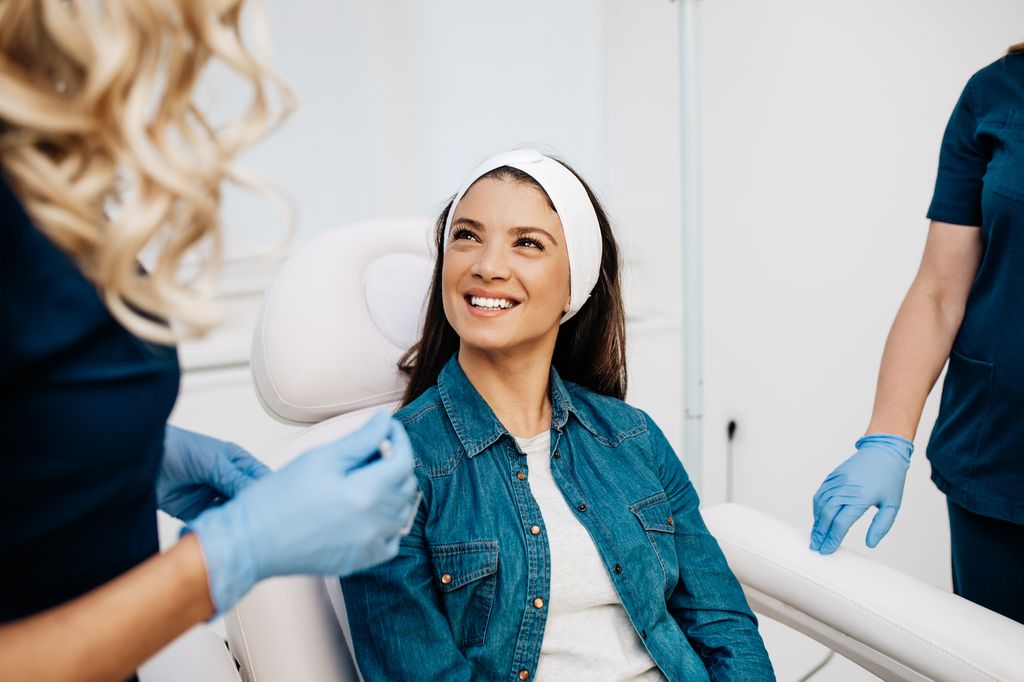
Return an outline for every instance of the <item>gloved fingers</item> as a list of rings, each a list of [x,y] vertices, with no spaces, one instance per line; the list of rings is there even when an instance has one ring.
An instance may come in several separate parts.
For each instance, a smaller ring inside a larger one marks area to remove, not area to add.
[[[387,457],[372,461],[370,465],[375,469],[375,473],[382,485],[389,485],[397,488],[402,486],[412,475],[414,462],[411,444],[405,431],[400,422],[392,418],[388,436],[390,447]]]
[[[255,480],[272,473],[271,469],[245,449],[234,443],[229,443],[227,453],[230,460],[234,465],[252,479]]]
[[[409,477],[404,481],[403,481],[399,487],[401,494],[408,499],[412,499],[418,491],[418,485],[416,477],[414,475]]]
[[[328,447],[333,456],[335,464],[340,467],[342,472],[347,472],[363,463],[369,457],[378,451],[381,442],[388,437],[391,419],[386,411],[381,411],[373,415],[364,425],[354,432],[336,441]]]
[[[874,517],[866,535],[866,543],[868,547],[875,548],[881,540],[890,530],[895,520],[899,507],[887,505],[881,507]]]
[[[210,484],[226,497],[233,497],[260,478],[270,473],[269,468],[264,465],[239,446],[228,444],[232,446],[232,451],[225,456],[218,456]]]
[[[370,471],[379,469],[381,465],[379,461],[353,472],[350,476],[367,479],[359,481],[360,486],[375,498],[372,504],[373,508],[381,511],[389,517],[400,518],[404,521],[410,512],[410,507],[418,492],[418,487],[414,476],[410,476],[398,486],[394,486],[376,477],[377,471]]]
[[[845,505],[835,517],[829,530],[824,540],[822,541],[820,549],[821,554],[826,555],[833,553],[839,547],[850,528],[863,514],[866,510],[865,507],[857,505]]]
[[[815,511],[814,524],[812,529],[810,549],[817,551],[820,550],[822,544],[825,540],[827,536],[835,518],[844,507],[844,502],[839,495],[834,495],[825,497],[823,503],[819,509]]]
[[[816,516],[825,503],[833,494],[849,484],[849,477],[843,472],[837,470],[828,475],[819,487],[813,498],[814,512]]]
[[[190,522],[209,507],[216,506],[225,500],[214,487],[200,484],[189,484],[181,487],[164,495],[158,496],[158,508],[174,517],[186,522]]]

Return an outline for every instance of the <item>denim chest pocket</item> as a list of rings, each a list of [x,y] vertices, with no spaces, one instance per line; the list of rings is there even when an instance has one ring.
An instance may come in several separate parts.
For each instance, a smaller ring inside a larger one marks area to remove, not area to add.
[[[660,492],[630,505],[630,509],[642,527],[653,550],[661,566],[664,575],[670,587],[674,585],[678,578],[679,568],[674,535],[676,530],[671,507],[664,492]]]
[[[998,135],[1002,143],[995,153],[986,181],[990,182],[993,192],[1019,201],[1024,202],[1024,110],[1010,112],[1006,123]]]
[[[445,613],[453,634],[459,647],[479,646],[484,643],[495,597],[498,566],[498,541],[475,541],[473,542],[433,545],[430,549],[436,587],[440,591]]]

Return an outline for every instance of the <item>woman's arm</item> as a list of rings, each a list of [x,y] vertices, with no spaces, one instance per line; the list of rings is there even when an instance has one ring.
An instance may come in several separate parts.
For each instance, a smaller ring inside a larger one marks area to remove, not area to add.
[[[676,550],[679,561],[679,583],[667,603],[668,609],[705,665],[712,681],[775,680],[773,669],[757,627],[757,622],[747,603],[740,586],[715,539],[710,535],[698,510],[698,496],[677,456],[659,428],[650,418],[646,416],[653,451],[659,476],[672,509]]]
[[[917,275],[901,305],[888,336],[881,363],[873,411],[866,434],[885,433],[900,435],[910,441],[914,439],[925,401],[948,357],[964,316],[967,299],[981,260],[983,245],[980,229],[933,221],[930,226],[924,253]]]
[[[388,680],[394,682],[427,680],[468,681],[474,679],[473,668],[458,647],[443,610],[424,534],[427,502],[425,497],[411,531],[400,543],[398,556],[391,561],[341,579],[341,583],[356,661],[363,678],[367,680]]]
[[[73,680],[77,682],[105,681],[118,682],[127,678],[145,661],[187,629],[213,615],[214,607],[210,596],[205,565],[198,540],[191,533],[165,553],[154,556],[121,576],[76,599],[38,614],[0,626],[0,666],[4,679],[49,682]]]

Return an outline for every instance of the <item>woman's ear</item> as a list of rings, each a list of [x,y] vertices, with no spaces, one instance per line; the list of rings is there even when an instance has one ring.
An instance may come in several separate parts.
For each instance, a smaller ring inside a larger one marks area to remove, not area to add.
[[[563,312],[566,313],[570,312],[571,306],[571,296],[566,302],[563,308]]]

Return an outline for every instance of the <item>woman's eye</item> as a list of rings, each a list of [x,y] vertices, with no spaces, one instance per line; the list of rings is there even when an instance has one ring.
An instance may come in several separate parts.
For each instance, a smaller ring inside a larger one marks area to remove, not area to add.
[[[515,243],[516,246],[525,246],[531,248],[535,248],[542,251],[544,250],[543,244],[539,241],[535,239],[531,238],[525,238],[525,237],[517,240]]]
[[[456,229],[453,233],[452,237],[452,241],[454,241],[466,239],[475,241],[479,241],[474,233],[466,229]]]

